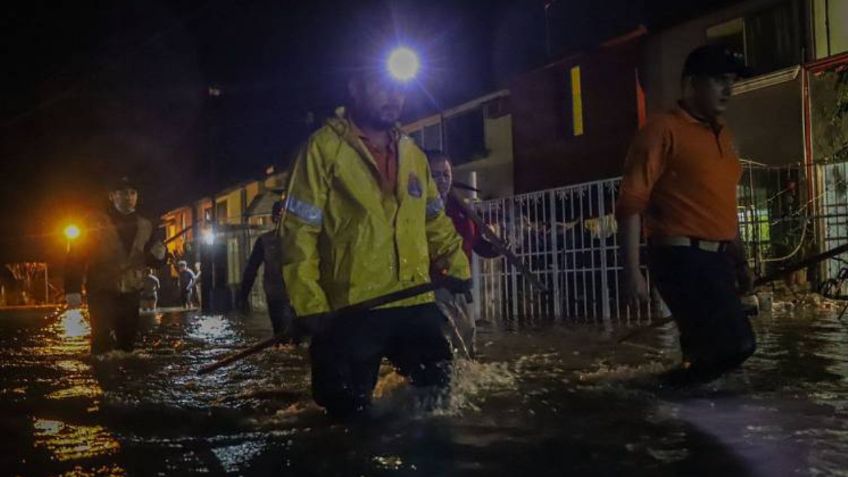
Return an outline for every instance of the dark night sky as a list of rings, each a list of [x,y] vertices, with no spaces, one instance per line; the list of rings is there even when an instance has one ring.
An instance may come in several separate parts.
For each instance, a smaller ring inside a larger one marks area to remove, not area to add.
[[[421,86],[446,107],[506,85],[516,73],[545,63],[544,0],[301,1],[263,0],[129,0],[118,2],[102,0],[83,2],[19,2],[26,5],[5,9],[0,21],[5,49],[5,73],[0,98],[0,261],[61,249],[61,238],[53,236],[66,218],[78,216],[82,209],[103,204],[103,177],[130,173],[143,185],[144,209],[150,216],[195,197],[210,186],[209,154],[216,154],[221,164],[214,177],[221,185],[259,176],[268,164],[284,166],[307,132],[306,113],[313,110],[320,121],[343,97],[344,64],[353,45],[387,42],[395,35],[423,52],[426,67]],[[606,34],[640,22],[642,1],[614,0],[590,2],[554,2],[576,10],[558,17],[563,25],[578,15],[592,20],[570,25],[570,40]],[[408,97],[407,116],[419,116],[434,106],[419,90]],[[668,17],[676,4],[715,3],[659,1],[655,10]],[[611,4],[627,10],[612,22],[602,19]],[[218,98],[206,93],[213,84],[223,92]]]

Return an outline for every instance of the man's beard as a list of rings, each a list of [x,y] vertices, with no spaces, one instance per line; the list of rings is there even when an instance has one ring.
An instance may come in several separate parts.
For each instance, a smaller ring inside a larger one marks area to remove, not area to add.
[[[128,206],[124,207],[117,204],[113,204],[115,209],[120,213],[126,215],[128,215],[135,212],[136,208],[135,206]]]
[[[391,129],[397,122],[397,118],[386,118],[380,115],[375,115],[373,121],[373,125],[381,129]]]

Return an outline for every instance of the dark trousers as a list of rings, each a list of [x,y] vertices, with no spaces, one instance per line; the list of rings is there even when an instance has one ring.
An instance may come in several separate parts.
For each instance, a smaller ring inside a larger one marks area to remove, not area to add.
[[[377,382],[381,359],[386,356],[400,373],[409,378],[412,385],[418,387],[431,387],[437,390],[445,390],[449,383],[452,357],[449,345],[441,330],[445,319],[433,303],[416,306],[375,310],[356,316],[343,316],[333,323],[329,329],[313,337],[310,349],[312,364],[312,389],[314,400],[336,418],[344,418],[365,410],[370,406],[373,390]]]
[[[689,371],[698,381],[709,381],[742,364],[755,350],[755,337],[749,321],[737,294],[735,266],[730,256],[722,252],[710,252],[691,247],[651,247],[649,254],[649,267],[652,278],[673,316],[680,332],[680,344],[684,359],[690,365]]]
[[[88,300],[91,323],[91,351],[95,354],[106,352],[117,348],[127,352],[132,351],[134,342],[139,329],[140,318],[139,313],[140,298],[139,293],[124,293],[104,291],[94,291],[89,294]]]
[[[266,300],[268,313],[271,320],[274,335],[284,332],[290,325],[294,317],[291,306],[285,298],[274,298],[266,296]]]

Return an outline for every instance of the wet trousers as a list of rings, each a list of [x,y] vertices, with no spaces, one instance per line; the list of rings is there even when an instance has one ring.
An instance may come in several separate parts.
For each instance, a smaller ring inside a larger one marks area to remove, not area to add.
[[[132,351],[135,339],[138,333],[140,317],[139,313],[140,299],[139,293],[125,293],[106,291],[94,291],[89,293],[88,300],[91,323],[91,353],[96,354],[110,351],[116,348],[128,352]]]
[[[267,308],[272,325],[274,335],[281,333],[291,325],[294,315],[291,306],[286,299],[274,298],[266,296]]]
[[[739,366],[756,351],[755,336],[736,290],[736,277],[735,266],[730,256],[723,252],[711,252],[692,247],[661,246],[649,248],[649,267],[652,277],[678,326],[682,353],[692,379],[703,382],[713,380],[725,372]]]
[[[355,316],[344,316],[335,321],[328,329],[313,337],[310,348],[312,367],[312,390],[315,401],[326,409],[331,416],[342,419],[365,411],[370,407],[373,391],[377,382],[381,360],[384,356],[395,366],[399,373],[407,377],[413,386],[430,388],[436,391],[444,391],[449,384],[452,358],[450,347],[442,332],[444,317],[433,303],[415,306],[374,310]]]
[[[476,353],[476,321],[474,316],[472,304],[467,302],[464,297],[455,295],[444,289],[440,289],[435,292],[437,306],[447,319],[446,325],[447,329],[446,333],[449,337],[453,349],[459,352],[460,356],[465,357],[465,349],[472,358]]]

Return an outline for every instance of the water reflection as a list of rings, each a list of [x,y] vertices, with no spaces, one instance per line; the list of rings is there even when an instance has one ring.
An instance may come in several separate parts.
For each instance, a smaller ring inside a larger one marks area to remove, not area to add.
[[[77,309],[75,310],[67,310],[61,315],[61,319],[59,325],[62,332],[62,337],[71,340],[88,337],[90,333],[90,327],[87,321],[84,317],[82,311]]]
[[[73,425],[57,420],[35,418],[33,422],[34,434],[34,444],[36,448],[44,448],[50,451],[52,457],[61,462],[114,454],[119,451],[120,445],[108,431],[100,426],[93,426]]]

